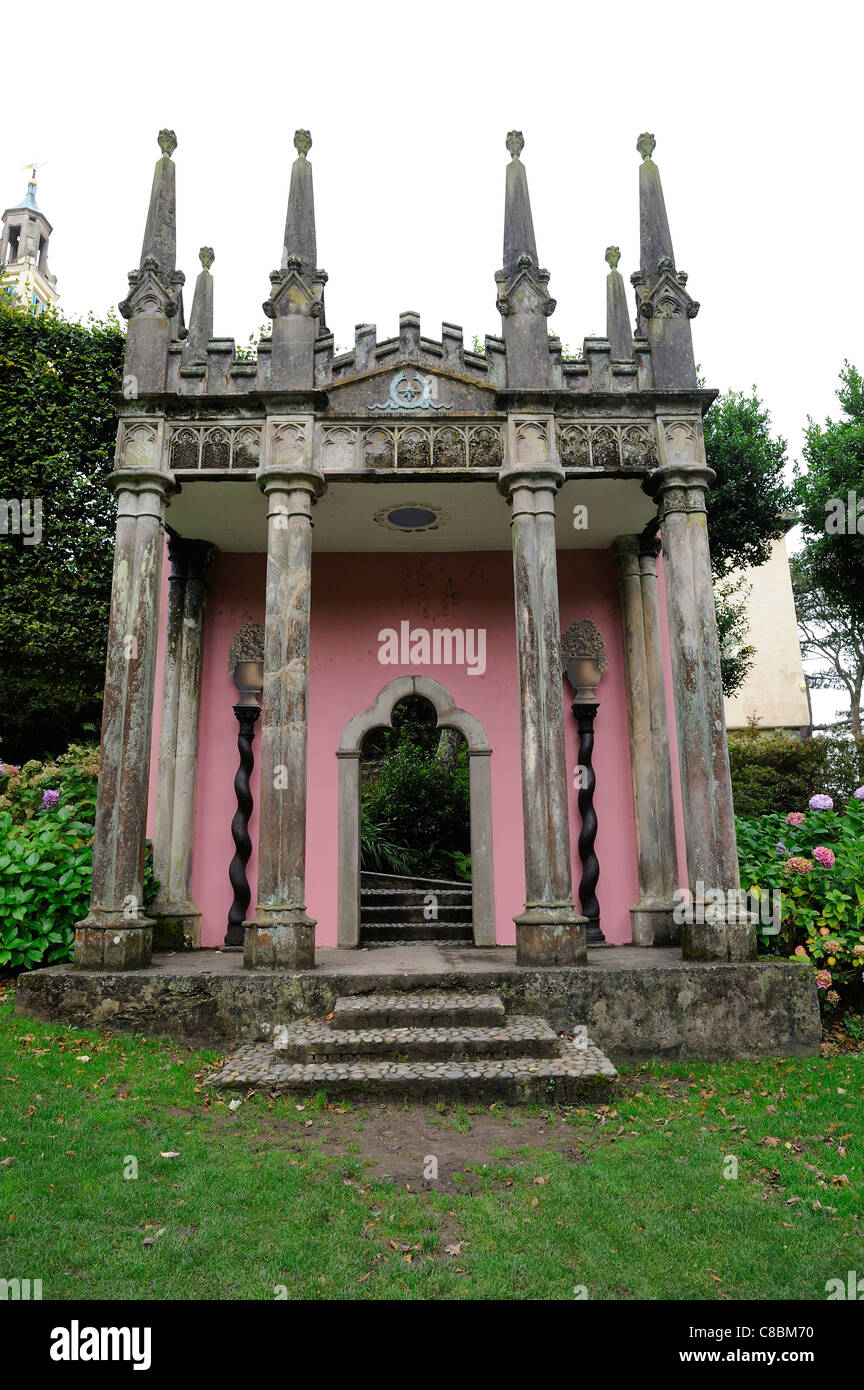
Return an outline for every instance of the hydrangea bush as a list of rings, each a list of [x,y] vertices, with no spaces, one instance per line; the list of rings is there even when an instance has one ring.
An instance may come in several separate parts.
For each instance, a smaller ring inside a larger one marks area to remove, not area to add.
[[[74,745],[54,761],[42,763],[32,759],[19,767],[0,761],[0,971],[25,969],[71,959],[74,943],[74,924],[88,913],[91,883],[95,806],[99,759],[98,748]],[[153,899],[158,886],[152,876],[152,860],[148,846],[144,890],[144,908]]]
[[[810,796],[807,810],[736,818],[742,885],[760,896],[778,889],[781,896],[780,935],[761,937],[763,949],[811,963],[816,971],[816,982],[825,1009],[864,999],[864,787],[857,788],[842,813],[835,810],[832,798],[822,792]]]

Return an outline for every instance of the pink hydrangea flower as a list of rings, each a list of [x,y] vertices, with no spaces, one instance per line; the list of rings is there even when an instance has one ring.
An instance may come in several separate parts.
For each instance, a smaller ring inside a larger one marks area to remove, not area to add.
[[[813,861],[801,856],[794,856],[786,861],[785,867],[787,871],[802,874],[809,874],[812,870],[814,866]]]
[[[828,989],[832,982],[832,977],[830,971],[824,969],[817,971],[815,979],[817,988],[822,989]]]
[[[49,789],[44,792],[42,803],[43,807],[48,808],[55,806],[58,802],[61,794],[55,790]]]
[[[811,797],[808,804],[810,808],[815,811],[833,809],[833,799],[826,794],[819,793]]]
[[[813,852],[815,858],[824,868],[830,868],[834,866],[835,862],[835,856],[833,851],[829,848],[822,846],[816,846]]]
[[[803,813],[799,812],[790,812],[786,818],[787,824],[791,826],[802,826],[805,822],[805,817]]]

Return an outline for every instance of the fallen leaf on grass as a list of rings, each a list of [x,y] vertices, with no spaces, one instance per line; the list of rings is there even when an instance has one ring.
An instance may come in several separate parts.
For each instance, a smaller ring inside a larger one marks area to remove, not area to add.
[[[14,1161],[14,1156],[10,1156],[0,1160],[0,1166],[6,1166],[10,1164]]]
[[[166,1159],[172,1159],[180,1156],[179,1151],[166,1151],[164,1152],[160,1151],[160,1156]]]
[[[446,1245],[444,1248],[444,1253],[449,1256],[458,1257],[461,1252],[462,1242],[458,1242]]]

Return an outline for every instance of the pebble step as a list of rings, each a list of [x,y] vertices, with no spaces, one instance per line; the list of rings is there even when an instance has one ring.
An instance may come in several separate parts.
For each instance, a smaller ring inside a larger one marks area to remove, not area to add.
[[[408,992],[390,995],[376,994],[339,997],[335,1002],[331,1024],[334,1029],[378,1030],[395,1027],[471,1027],[501,1024],[505,1016],[503,1003],[497,994],[476,994],[434,991],[423,993]]]
[[[464,1062],[476,1057],[494,1056],[499,1059],[555,1057],[560,1055],[561,1039],[544,1020],[532,1017],[511,1016],[494,1027],[409,1027],[373,1029],[332,1029],[328,1024],[315,1021],[280,1026],[273,1030],[271,1040],[278,1062],[344,1061],[352,1056],[410,1061],[448,1059],[454,1062]]]
[[[408,991],[396,994],[375,994],[339,997],[326,1021],[308,1020],[272,1027],[268,1042],[242,1044],[206,1084],[230,1090],[266,1089],[270,1094],[307,1095],[323,1091],[329,1096],[414,1100],[499,1101],[516,1104],[533,1099],[571,1104],[595,1097],[617,1077],[615,1067],[588,1038],[561,1037],[541,1018],[506,1015],[499,995],[449,991]]]
[[[592,1044],[580,1047],[562,1040],[560,1054],[557,1058],[474,1059],[469,1061],[421,1061],[402,1063],[368,1059],[357,1061],[301,1063],[279,1062],[271,1045],[243,1044],[208,1084],[233,1091],[264,1086],[270,1094],[307,1095],[323,1090],[330,1096],[423,1100],[443,1098],[459,1101],[499,1101],[516,1104],[532,1100],[573,1104],[587,1097],[595,1098],[617,1075],[614,1065]]]

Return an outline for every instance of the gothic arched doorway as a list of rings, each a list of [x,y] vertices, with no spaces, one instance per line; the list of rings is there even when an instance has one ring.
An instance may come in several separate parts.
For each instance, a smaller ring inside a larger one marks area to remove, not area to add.
[[[466,742],[469,765],[473,941],[476,946],[493,946],[495,941],[490,762],[491,750],[483,727],[475,717],[456,706],[446,689],[438,682],[426,676],[402,676],[385,685],[372,706],[350,720],[343,733],[337,753],[339,760],[339,870],[338,946],[357,947],[360,933],[361,801],[361,763],[364,739],[373,729],[392,727],[393,707],[410,696],[419,696],[429,702],[435,710],[438,728],[458,730]]]

